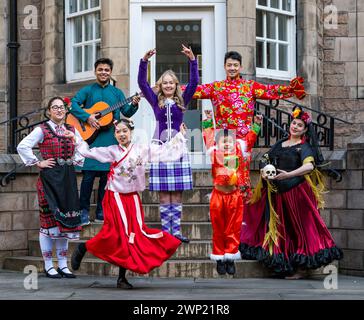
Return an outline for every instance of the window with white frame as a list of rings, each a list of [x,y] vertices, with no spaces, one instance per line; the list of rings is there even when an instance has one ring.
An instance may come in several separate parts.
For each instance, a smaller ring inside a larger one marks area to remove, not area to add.
[[[279,79],[289,79],[295,76],[296,72],[295,31],[295,0],[256,0],[256,58],[257,76]]]
[[[94,62],[100,57],[101,32],[100,31],[100,4],[101,0],[65,0],[65,25],[66,63],[66,77],[67,81],[85,80],[94,77],[93,66]]]

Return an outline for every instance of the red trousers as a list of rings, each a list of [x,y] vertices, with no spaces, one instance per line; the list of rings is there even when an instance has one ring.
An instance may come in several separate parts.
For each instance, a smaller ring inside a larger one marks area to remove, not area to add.
[[[237,190],[230,193],[224,193],[213,188],[210,204],[210,215],[213,231],[213,248],[212,253],[210,256],[212,260],[235,260],[240,258],[239,248],[241,228],[243,219],[243,198],[240,189]]]

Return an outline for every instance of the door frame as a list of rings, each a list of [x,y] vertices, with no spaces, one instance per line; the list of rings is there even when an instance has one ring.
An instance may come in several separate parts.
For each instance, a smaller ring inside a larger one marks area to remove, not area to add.
[[[158,2],[137,0],[130,0],[130,92],[135,92],[139,91],[137,82],[138,68],[140,59],[148,49],[155,47],[155,20],[201,20],[201,26],[202,58],[204,62],[202,66],[202,83],[208,83],[225,78],[225,72],[223,66],[224,56],[227,48],[226,39],[226,1],[219,0],[206,2],[201,0],[187,3],[183,1]],[[133,117],[136,123],[136,128],[149,127],[146,132],[140,132],[141,139],[144,143],[151,139],[155,125],[155,120],[152,109],[147,107],[146,100],[141,105],[143,112],[137,112]],[[203,152],[192,152],[191,156],[192,168],[207,168],[209,165]],[[151,72],[150,84],[154,86],[155,80],[155,72]],[[203,108],[211,106],[210,100],[203,100]],[[155,69],[155,56],[151,60],[151,70]],[[204,44],[209,37],[211,42],[207,48]],[[151,31],[146,35],[145,30]],[[133,39],[139,39],[139,41],[133,41]]]

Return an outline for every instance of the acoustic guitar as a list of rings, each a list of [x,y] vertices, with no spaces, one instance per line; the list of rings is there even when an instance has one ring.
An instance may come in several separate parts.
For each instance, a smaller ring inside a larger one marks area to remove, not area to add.
[[[113,111],[121,108],[130,103],[135,96],[140,95],[139,93],[135,93],[135,94],[122,101],[119,102],[112,106],[110,106],[104,102],[98,102],[94,104],[90,109],[82,109],[89,114],[95,114],[100,126],[99,130],[95,128],[90,125],[90,124],[79,119],[69,112],[66,117],[66,123],[75,127],[79,132],[82,138],[90,145],[96,138],[100,130],[106,130],[112,125],[113,121]]]

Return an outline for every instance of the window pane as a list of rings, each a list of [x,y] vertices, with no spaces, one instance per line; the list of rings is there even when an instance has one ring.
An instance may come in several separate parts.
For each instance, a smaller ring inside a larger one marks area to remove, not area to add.
[[[267,0],[258,0],[258,4],[263,6],[267,6]]]
[[[73,63],[74,69],[73,67],[74,73],[81,72],[82,72],[82,47],[74,47],[73,52]]]
[[[84,64],[84,71],[90,71],[92,70],[93,60],[93,45],[86,45],[84,48],[85,55]]]
[[[74,43],[77,43],[82,42],[82,17],[76,17],[74,20]]]
[[[93,39],[93,23],[94,15],[85,15],[85,41],[88,41]]]
[[[83,10],[89,9],[88,8],[88,0],[80,0],[80,11]]]
[[[91,5],[90,3],[91,8],[96,7],[100,6],[99,5],[99,0],[91,0]]]
[[[98,11],[95,15],[95,39],[99,39],[101,37],[100,34],[100,12]]]
[[[278,26],[279,36],[279,40],[286,41],[287,41],[287,17],[282,15],[278,15]]]
[[[287,11],[291,11],[291,0],[282,0],[282,9]]]
[[[279,47],[279,70],[286,71],[288,71],[288,47],[289,46],[280,44]]]
[[[267,68],[270,69],[276,69],[276,44],[274,43],[269,43],[268,41],[267,46]]]
[[[264,36],[263,31],[264,33],[263,22],[263,11],[259,10],[257,10],[256,15],[256,36],[258,37],[262,37]]]
[[[270,13],[268,12],[266,13],[267,29],[267,38],[274,39],[276,39],[276,26],[275,22],[276,16],[274,13]]]
[[[96,43],[96,54],[95,61],[101,57],[101,48],[100,43]]]
[[[259,41],[257,41],[256,44],[256,66],[260,68],[264,68],[264,43]]]
[[[276,8],[279,9],[279,0],[271,0],[270,5],[272,8]]]
[[[73,13],[77,11],[77,0],[69,0],[69,13]]]

